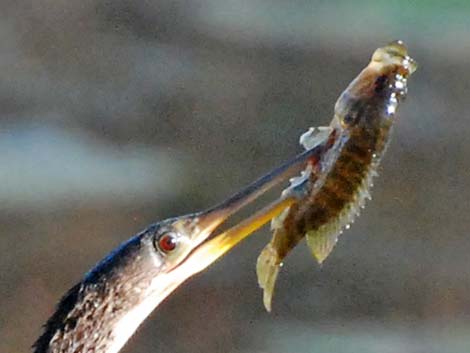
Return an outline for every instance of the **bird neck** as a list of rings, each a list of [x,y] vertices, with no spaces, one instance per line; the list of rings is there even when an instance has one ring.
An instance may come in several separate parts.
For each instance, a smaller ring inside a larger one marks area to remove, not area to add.
[[[141,238],[135,237],[122,245],[101,262],[64,296],[58,305],[56,311],[46,323],[43,334],[39,338],[34,345],[34,353],[117,353],[156,306],[184,280],[178,281],[163,272],[162,267],[147,248],[141,246]]]

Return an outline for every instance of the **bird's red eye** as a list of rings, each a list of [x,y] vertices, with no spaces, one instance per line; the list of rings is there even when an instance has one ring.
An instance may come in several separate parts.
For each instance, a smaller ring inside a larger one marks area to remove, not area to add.
[[[165,252],[165,253],[173,251],[176,247],[177,243],[177,240],[175,236],[171,234],[163,234],[158,240],[158,245],[161,251]]]

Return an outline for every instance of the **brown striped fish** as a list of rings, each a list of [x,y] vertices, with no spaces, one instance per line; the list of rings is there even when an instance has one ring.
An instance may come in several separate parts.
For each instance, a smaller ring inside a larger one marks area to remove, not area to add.
[[[276,279],[283,260],[294,247],[305,237],[308,245],[317,261],[321,264],[329,255],[343,230],[348,228],[370,197],[369,190],[381,159],[387,147],[398,104],[404,99],[407,93],[407,79],[417,68],[415,61],[408,56],[407,49],[401,41],[396,41],[376,50],[373,54],[370,62],[349,85],[336,102],[333,119],[329,126],[310,130],[302,136],[300,142],[307,149],[323,144],[329,145],[319,159],[311,160],[301,176],[291,179],[291,184],[283,193],[283,197],[296,195],[299,200],[272,221],[273,237],[261,253],[257,262],[257,272],[259,285],[264,291],[264,304],[267,310],[271,311],[271,301]]]

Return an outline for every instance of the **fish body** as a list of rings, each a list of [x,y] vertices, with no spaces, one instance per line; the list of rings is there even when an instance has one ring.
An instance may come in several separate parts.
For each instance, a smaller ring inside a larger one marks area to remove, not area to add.
[[[283,260],[294,247],[305,237],[308,245],[317,261],[321,264],[331,252],[344,228],[348,228],[370,197],[369,191],[373,177],[377,175],[377,168],[388,144],[398,104],[407,94],[407,78],[416,70],[416,64],[408,55],[406,47],[400,42],[394,42],[375,51],[369,64],[350,84],[336,102],[333,120],[328,127],[311,130],[302,136],[301,142],[307,149],[320,144],[325,144],[324,152],[319,159],[311,162],[300,178],[293,181],[290,187],[283,192],[284,197],[295,192],[298,196],[298,201],[288,208],[272,223],[273,237],[258,257],[257,270],[259,284],[264,290],[264,302],[266,309],[270,312],[272,294],[278,273]]]

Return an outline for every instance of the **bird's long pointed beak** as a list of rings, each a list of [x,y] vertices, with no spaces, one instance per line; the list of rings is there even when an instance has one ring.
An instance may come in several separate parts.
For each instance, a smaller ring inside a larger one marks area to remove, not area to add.
[[[207,236],[202,240],[206,240],[209,235],[220,225],[224,222],[231,216],[242,208],[255,200],[272,188],[301,171],[305,166],[308,161],[317,160],[325,147],[320,145],[296,156],[239,191],[227,199],[215,206],[205,211],[198,214],[198,226]]]
[[[193,274],[197,273],[203,270],[222,256],[244,239],[252,234],[267,223],[273,218],[279,215],[288,207],[297,201],[295,197],[289,197],[287,198],[279,199],[233,227],[215,236],[210,237],[194,250],[185,262],[185,267],[190,268]]]
[[[274,186],[282,182],[301,171],[309,160],[318,160],[319,155],[324,151],[321,145],[299,155],[257,180],[220,204],[198,215],[197,222],[200,235],[196,241],[198,245],[188,256],[182,266],[193,274],[201,271],[227,252],[236,245],[282,212],[296,201],[295,197],[282,198],[265,207],[253,215],[226,231],[217,235],[213,232],[232,215],[248,204],[255,200]]]

